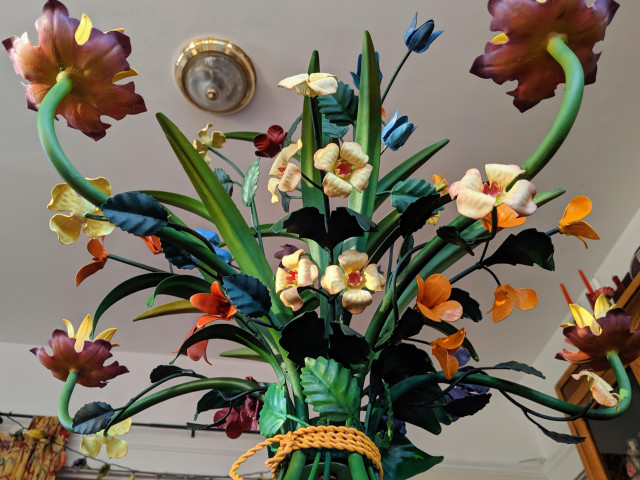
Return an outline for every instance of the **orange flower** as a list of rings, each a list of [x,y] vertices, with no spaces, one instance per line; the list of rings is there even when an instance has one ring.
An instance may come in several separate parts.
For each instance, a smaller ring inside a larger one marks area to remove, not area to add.
[[[76,285],[78,286],[89,276],[104,268],[109,255],[109,253],[104,247],[104,236],[102,236],[98,239],[90,239],[87,245],[87,249],[90,254],[93,255],[93,261],[90,263],[80,268],[76,274],[75,279]]]
[[[445,338],[438,338],[432,342],[432,355],[438,360],[446,379],[450,379],[458,373],[459,364],[458,359],[452,354],[455,353],[462,344],[465,338],[466,332],[464,327],[457,332]]]
[[[529,310],[534,308],[537,304],[538,299],[535,291],[531,289],[517,289],[505,284],[497,287],[494,293],[495,298],[493,306],[485,313],[493,312],[492,318],[493,322],[500,322],[512,313],[514,305],[522,310]]]
[[[592,202],[588,197],[582,196],[575,196],[567,206],[559,223],[559,233],[569,236],[575,236],[583,242],[586,248],[588,248],[585,238],[596,240],[600,239],[594,229],[587,223],[581,220],[591,212],[592,208]]]
[[[453,322],[459,320],[463,313],[463,308],[459,302],[452,300],[448,300],[451,294],[451,286],[447,278],[440,274],[435,274],[428,277],[425,282],[420,276],[415,277],[418,284],[417,307],[423,315],[433,321],[440,322],[440,321]]]
[[[507,205],[506,204],[502,204],[497,207],[498,223],[497,231],[500,231],[505,228],[520,226],[526,221],[526,217],[520,217],[517,212]],[[481,219],[484,228],[491,232],[492,220],[492,213],[490,213]]]
[[[233,306],[222,292],[219,286],[218,282],[213,282],[211,286],[211,293],[198,293],[191,296],[190,301],[192,305],[207,314],[200,317],[195,327],[200,328],[209,323],[218,319],[229,320],[237,313],[237,309]]]
[[[434,174],[433,176],[432,174],[433,185],[436,190],[436,192],[439,192],[441,196],[449,193],[448,188],[448,183],[441,174]]]
[[[198,361],[204,357],[205,362],[211,365],[211,363],[207,357],[206,350],[208,346],[208,340],[203,340],[192,345],[185,350],[182,354],[187,356],[193,361]],[[185,341],[199,330],[198,324],[190,328],[189,332],[183,341]],[[170,353],[177,353],[180,349],[176,349]]]
[[[154,235],[140,237],[150,251],[155,255],[162,253],[162,249],[161,245],[160,238]]]

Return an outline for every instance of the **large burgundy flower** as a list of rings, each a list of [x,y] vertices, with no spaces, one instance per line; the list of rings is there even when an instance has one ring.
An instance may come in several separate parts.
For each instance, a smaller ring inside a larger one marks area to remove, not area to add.
[[[143,98],[134,92],[134,82],[118,85],[112,81],[136,74],[125,59],[132,52],[129,37],[116,30],[104,33],[97,29],[90,28],[90,34],[75,36],[81,21],[70,17],[65,6],[57,0],[48,0],[35,24],[38,34],[39,46],[30,44],[26,31],[21,37],[13,36],[2,41],[17,73],[30,82],[25,86],[28,109],[37,110],[43,98],[56,82],[59,74],[65,72],[73,81],[73,90],[61,102],[56,112],[64,117],[70,127],[78,129],[95,140],[102,139],[110,125],[100,121],[101,114],[120,120],[126,115],[144,112],[146,108]],[[83,28],[90,25],[85,22]]]
[[[606,357],[607,353],[611,351],[617,352],[622,362],[626,364],[631,362],[640,356],[640,329],[630,332],[632,318],[619,308],[615,308],[608,311],[605,316],[597,319],[602,331],[599,335],[595,335],[588,326],[581,328],[575,325],[564,328],[565,342],[579,349],[575,352],[565,349],[556,354],[556,358],[573,363],[587,366],[596,371],[609,369],[609,363]]]
[[[224,419],[218,427],[224,429],[228,438],[232,439],[236,439],[245,431],[255,431],[259,429],[258,417],[263,403],[247,394],[244,404],[225,408],[217,411],[214,415],[214,423]],[[251,377],[245,377],[245,379],[254,382],[256,381]]]
[[[260,157],[273,158],[279,153],[283,146],[287,134],[280,125],[271,125],[266,133],[260,133],[253,138],[253,143],[257,150],[255,154]]]
[[[476,57],[470,72],[482,78],[492,78],[498,85],[510,80],[518,80],[518,86],[507,94],[514,96],[514,105],[522,112],[536,105],[539,101],[553,96],[558,84],[565,81],[563,70],[546,49],[548,41],[553,35],[562,35],[565,41],[581,62],[585,75],[585,85],[595,82],[599,54],[593,54],[594,43],[604,39],[606,26],[610,23],[619,5],[615,0],[594,0],[592,7],[587,7],[585,0],[489,0],[488,8],[493,18],[490,29],[502,33],[486,44],[484,55]]]
[[[77,383],[88,387],[104,387],[107,381],[112,379],[119,375],[130,372],[116,361],[108,365],[104,365],[105,361],[112,356],[110,352],[112,345],[109,341],[101,339],[90,341],[85,341],[80,351],[75,350],[76,338],[70,337],[68,333],[62,330],[56,329],[48,343],[52,351],[52,355],[48,354],[44,347],[37,347],[30,350],[46,368],[50,370],[56,378],[65,381],[70,371],[74,370],[78,372]]]

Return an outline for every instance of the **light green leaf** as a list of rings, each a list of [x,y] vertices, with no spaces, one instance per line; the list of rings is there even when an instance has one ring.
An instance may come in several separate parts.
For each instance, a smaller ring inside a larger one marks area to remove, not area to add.
[[[132,321],[135,321],[168,315],[186,313],[202,313],[201,311],[191,305],[190,301],[183,299],[155,307],[135,317]]]
[[[260,170],[259,160],[257,160],[251,163],[246,172],[242,187],[242,201],[245,206],[250,206],[254,198],[256,193]]]
[[[276,435],[284,423],[287,419],[287,401],[288,393],[285,386],[272,383],[269,386],[264,396],[264,403],[259,415],[259,420],[260,434],[267,438]]]

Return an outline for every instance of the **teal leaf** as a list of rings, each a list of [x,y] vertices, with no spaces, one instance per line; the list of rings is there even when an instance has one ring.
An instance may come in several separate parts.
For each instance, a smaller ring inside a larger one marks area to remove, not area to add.
[[[440,456],[432,456],[422,451],[413,445],[405,436],[397,433],[393,436],[390,447],[382,452],[382,465],[385,477],[395,480],[406,480],[428,470],[443,461],[444,457]]]
[[[421,179],[416,179],[410,178],[396,183],[391,190],[390,195],[392,207],[396,208],[401,213],[405,212],[408,206],[420,198],[435,193],[435,189],[427,182]]]
[[[447,243],[461,247],[465,252],[472,256],[474,256],[473,250],[467,241],[463,238],[458,230],[454,226],[448,225],[447,226],[439,227],[436,232],[437,236],[441,238],[447,242]]]
[[[301,381],[305,401],[312,406],[312,409],[323,417],[331,421],[342,421],[356,417],[360,406],[360,393],[357,381],[351,371],[339,365],[335,360],[319,357],[315,359],[305,358],[305,366],[301,371]]]
[[[536,376],[540,378],[545,379],[545,377],[543,373],[533,367],[520,362],[514,361],[507,361],[495,365],[495,368],[502,369],[507,369],[529,374]]]
[[[256,160],[249,166],[245,175],[242,186],[242,200],[245,206],[250,206],[255,196],[257,189],[257,184],[259,177],[260,169],[259,160]]]
[[[291,141],[291,140],[301,121],[302,121],[303,115],[301,114],[293,121],[286,135],[285,139],[283,143],[285,146],[292,142]]]
[[[217,178],[222,186],[229,196],[231,196],[233,192],[233,187],[234,185],[232,180],[228,174],[221,168],[216,168],[212,171]]]
[[[534,228],[530,228],[522,231],[517,234],[511,234],[493,254],[484,261],[484,265],[488,266],[499,264],[523,265],[532,266],[536,264],[544,269],[553,271],[555,267],[553,256],[554,252],[554,247],[551,239],[546,233],[538,231]]]
[[[439,194],[431,194],[424,197],[420,198],[409,205],[406,210],[401,216],[399,225],[402,236],[406,237],[422,228],[430,217],[441,207],[441,198]]]
[[[456,300],[462,305],[463,311],[463,317],[468,318],[475,322],[479,322],[483,318],[479,303],[469,295],[469,293],[464,290],[454,287],[453,286],[449,300]]]
[[[350,87],[339,80],[336,93],[318,98],[319,108],[324,117],[330,122],[339,126],[346,126],[354,124],[356,120],[358,111],[358,98]]]
[[[163,205],[150,195],[136,192],[126,192],[112,197],[99,207],[109,221],[117,226],[122,230],[137,236],[146,236],[158,234],[168,223],[167,214]]]
[[[287,419],[287,402],[288,394],[286,386],[273,383],[269,385],[264,396],[264,403],[259,414],[259,420],[260,434],[267,438],[276,435],[284,423]]]
[[[109,404],[102,402],[93,402],[86,404],[77,411],[73,419],[73,427],[74,433],[85,435],[94,434],[104,429],[109,422],[114,412],[113,408]]]
[[[223,278],[223,285],[227,296],[231,302],[240,312],[249,317],[258,318],[268,314],[271,306],[271,301],[267,287],[258,280],[257,278],[242,274],[235,274]]]
[[[322,120],[322,128],[323,134],[330,138],[335,139],[341,139],[347,133],[349,129],[348,125],[340,126],[331,122],[323,115]]]

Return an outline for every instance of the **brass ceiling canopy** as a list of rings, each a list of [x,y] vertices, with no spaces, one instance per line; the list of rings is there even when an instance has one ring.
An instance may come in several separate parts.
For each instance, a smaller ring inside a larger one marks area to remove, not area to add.
[[[236,112],[246,106],[254,95],[256,84],[256,75],[251,60],[238,46],[224,40],[212,38],[204,38],[192,42],[183,49],[176,62],[175,69],[176,80],[182,92],[191,103],[204,110],[219,114]]]

